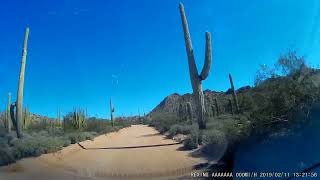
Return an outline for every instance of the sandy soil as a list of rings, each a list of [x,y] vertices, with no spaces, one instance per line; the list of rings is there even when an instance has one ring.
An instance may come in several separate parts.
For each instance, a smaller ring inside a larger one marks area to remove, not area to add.
[[[77,145],[72,145],[58,152],[50,154],[46,154],[36,158],[30,158],[24,159],[12,165],[0,168],[0,179],[11,180],[74,180],[94,179],[98,180],[103,179],[166,179],[190,174],[193,165],[206,162],[204,158],[195,158],[190,156],[190,151],[184,151],[178,150],[183,146],[180,144],[167,146],[126,149],[103,149],[101,148],[144,146],[160,144],[166,144],[175,143],[175,141],[168,139],[161,135],[154,129],[150,127],[142,125],[135,125],[128,128],[123,129],[118,132],[100,136],[93,141],[87,141],[80,143],[86,148],[86,150]]]

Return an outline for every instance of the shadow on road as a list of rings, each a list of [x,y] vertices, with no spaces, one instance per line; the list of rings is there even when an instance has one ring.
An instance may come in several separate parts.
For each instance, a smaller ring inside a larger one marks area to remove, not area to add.
[[[119,147],[110,147],[94,148],[87,148],[82,145],[79,142],[78,144],[82,149],[87,150],[105,150],[120,149],[128,149],[143,148],[155,147],[168,146],[181,144],[181,142],[176,142],[178,143],[161,144],[151,145],[135,146]]]

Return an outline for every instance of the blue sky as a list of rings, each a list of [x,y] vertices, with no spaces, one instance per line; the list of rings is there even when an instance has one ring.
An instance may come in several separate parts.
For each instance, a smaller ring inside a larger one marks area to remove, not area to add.
[[[178,6],[179,0],[137,0],[133,1],[125,0],[94,1],[82,0],[52,1],[46,0],[17,1],[1,1],[0,10],[0,108],[5,109],[7,92],[12,92],[15,100],[21,57],[22,43],[26,25],[30,27],[29,44],[26,71],[24,104],[29,106],[31,112],[54,117],[59,106],[64,113],[76,107],[86,107],[89,114],[101,117],[109,117],[109,97],[112,95],[117,115],[132,115],[149,111],[168,95],[174,93],[184,94],[192,91],[188,73],[188,67]],[[210,75],[203,83],[203,89],[224,91],[229,87],[227,73],[232,73],[236,86],[252,85],[255,73],[260,64],[273,64],[279,55],[291,49],[297,50],[300,55],[304,55],[311,65],[318,65],[320,54],[319,34],[320,10],[319,2],[315,0],[304,1],[298,0],[271,0],[249,1],[185,0],[184,3],[198,67],[202,68],[204,57],[205,31],[212,32],[213,63]]]

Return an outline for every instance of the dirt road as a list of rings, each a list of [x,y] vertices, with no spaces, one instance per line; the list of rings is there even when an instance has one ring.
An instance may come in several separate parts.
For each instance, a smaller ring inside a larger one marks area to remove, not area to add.
[[[128,128],[123,129],[118,132],[100,136],[93,141],[85,141],[80,144],[87,149],[82,148],[78,145],[72,145],[56,153],[48,154],[35,158],[29,158],[19,161],[15,164],[5,167],[0,168],[0,179],[11,180],[79,180],[91,179],[95,180],[110,179],[163,179],[174,178],[178,176],[190,174],[192,167],[197,164],[205,162],[206,159],[190,157],[190,151],[180,151],[182,144],[159,146],[151,146],[154,145],[160,145],[177,143],[175,141],[168,139],[161,135],[153,128],[143,125],[135,125]]]

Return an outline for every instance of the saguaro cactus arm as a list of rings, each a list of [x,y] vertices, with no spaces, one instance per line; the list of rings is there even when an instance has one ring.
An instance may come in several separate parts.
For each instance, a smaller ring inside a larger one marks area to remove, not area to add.
[[[189,70],[191,79],[198,76],[198,71],[196,65],[194,56],[193,52],[192,43],[189,31],[187,19],[185,15],[184,7],[182,3],[179,4],[179,5],[182,22],[183,26],[184,36],[186,47],[186,48],[188,59]],[[192,84],[194,84],[194,80],[192,80]]]
[[[203,80],[205,80],[208,76],[211,68],[212,60],[212,56],[211,39],[211,34],[208,32],[206,32],[206,39],[205,60],[204,65],[202,71],[200,75],[200,79]]]

